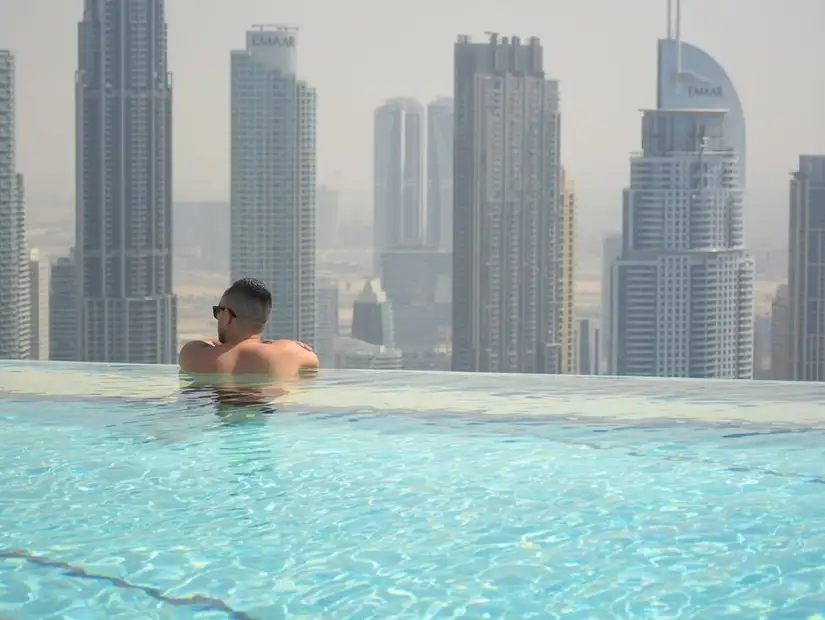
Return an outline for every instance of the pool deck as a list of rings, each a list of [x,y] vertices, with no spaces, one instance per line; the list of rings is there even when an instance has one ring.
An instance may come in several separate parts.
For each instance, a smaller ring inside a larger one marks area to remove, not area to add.
[[[330,370],[280,400],[286,405],[313,410],[431,413],[446,412],[493,416],[584,418],[636,422],[657,420],[749,423],[788,426],[825,427],[825,384],[746,381],[546,375],[505,375],[395,371],[348,371]],[[125,365],[0,361],[0,401],[4,396],[46,399],[139,400],[172,402],[179,398],[182,383],[176,366]]]

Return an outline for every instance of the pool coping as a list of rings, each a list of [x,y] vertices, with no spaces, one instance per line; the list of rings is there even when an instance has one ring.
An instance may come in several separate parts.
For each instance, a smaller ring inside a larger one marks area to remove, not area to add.
[[[659,420],[727,423],[731,422],[777,425],[825,426],[825,384],[746,381],[555,375],[497,375],[478,373],[449,373],[406,371],[348,371],[330,370],[292,390],[288,395],[272,402],[282,407],[320,411],[437,413],[442,412],[471,414],[498,419],[536,419],[544,417],[639,422]],[[173,403],[181,401],[186,380],[182,380],[176,366],[146,365],[123,365],[1,361],[0,366],[0,397],[45,400],[116,400],[137,403]]]

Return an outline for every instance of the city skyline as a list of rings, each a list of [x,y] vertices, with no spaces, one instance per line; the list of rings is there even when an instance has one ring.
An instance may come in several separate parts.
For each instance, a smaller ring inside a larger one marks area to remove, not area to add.
[[[175,359],[177,309],[172,287],[172,77],[166,62],[167,39],[163,0],[139,0],[109,3],[87,0],[78,33],[77,108],[77,205],[75,262],[82,293],[78,306],[80,358],[119,361]],[[490,99],[485,114],[477,116],[475,153],[460,148],[454,119],[470,117],[450,96],[423,98],[389,98],[387,129],[375,124],[373,159],[380,164],[397,159],[394,193],[398,194],[394,226],[381,226],[380,199],[374,202],[376,227],[388,240],[376,242],[372,264],[380,266],[385,250],[433,246],[435,252],[446,250],[453,200],[466,218],[456,229],[465,246],[453,258],[458,267],[472,237],[474,270],[508,273],[504,287],[519,285],[502,298],[500,319],[489,319],[495,295],[482,304],[491,326],[501,319],[515,324],[501,332],[511,339],[530,327],[531,318],[513,309],[535,294],[523,275],[545,269],[539,298],[543,359],[528,363],[531,352],[510,366],[533,363],[533,372],[568,372],[576,366],[573,300],[573,240],[580,231],[573,223],[583,199],[561,179],[560,96],[554,108],[556,147],[540,174],[545,190],[553,184],[554,204],[546,202],[540,211],[551,224],[537,229],[542,246],[540,261],[521,260],[521,272],[513,261],[515,254],[529,254],[531,225],[498,229],[495,191],[477,201],[468,190],[470,177],[483,178],[486,192],[500,179],[532,178],[529,161],[513,168],[513,156],[529,142],[530,108]],[[681,2],[667,1],[667,35],[656,42],[656,108],[644,112],[644,153],[631,157],[632,176],[624,212],[635,212],[637,231],[644,213],[663,219],[671,229],[661,249],[675,260],[681,235],[710,238],[715,248],[689,248],[699,262],[690,266],[692,288],[703,269],[710,287],[715,273],[727,282],[715,298],[730,300],[723,319],[737,328],[707,342],[728,352],[707,366],[747,377],[747,340],[753,350],[753,323],[741,318],[754,308],[753,261],[744,249],[743,215],[750,210],[745,185],[750,137],[750,101],[738,93],[725,68],[700,46],[683,41]],[[297,75],[297,27],[253,27],[247,33],[247,49],[267,47],[290,66],[278,68],[275,82],[253,80],[254,69],[238,69],[242,52],[231,52],[231,167],[230,280],[257,270],[280,302],[267,335],[313,341],[316,327],[316,190],[341,195],[340,183],[324,187],[318,181],[316,134],[316,91]],[[687,177],[671,181],[671,196],[652,199],[657,188],[645,187],[636,170],[683,169],[690,158],[716,170],[687,196]],[[511,209],[528,219],[534,189],[519,182],[501,185],[510,193],[501,202],[501,214]],[[679,209],[695,201],[708,213],[702,232],[674,229]],[[488,273],[478,282],[460,276],[452,280],[453,289],[494,289],[502,283]],[[634,234],[624,236],[623,274],[629,273],[640,247]],[[337,236],[337,199],[325,207],[325,240]],[[486,232],[466,225],[468,198]],[[487,33],[493,44],[520,46],[520,38]],[[400,273],[426,263],[411,254]],[[504,145],[495,139],[498,121],[507,124]],[[22,176],[16,171],[13,184],[23,205]],[[402,331],[413,344],[418,337],[411,321]],[[326,241],[327,261],[335,258],[337,241]],[[37,329],[33,307],[28,303],[30,335]],[[445,273],[434,279],[440,292],[451,276]],[[542,66],[543,79],[557,85],[559,80]],[[433,322],[440,340],[451,329]],[[587,235],[599,225],[585,216]],[[404,311],[421,318],[415,301]],[[484,354],[500,346],[492,336]],[[32,260],[28,296],[34,297]],[[296,97],[289,97],[289,81],[295,82]],[[693,305],[692,291],[678,293]],[[663,323],[670,334],[675,314]],[[454,97],[460,93],[457,64]],[[683,372],[672,367],[652,374]],[[504,169],[489,168],[499,158]],[[123,30],[100,28],[108,22]],[[105,78],[91,76],[100,67]],[[101,333],[88,332],[93,322]],[[467,161],[482,157],[469,169]]]

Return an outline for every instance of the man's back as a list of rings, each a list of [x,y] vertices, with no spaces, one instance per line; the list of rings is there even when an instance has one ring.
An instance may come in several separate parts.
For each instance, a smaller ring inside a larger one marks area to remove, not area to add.
[[[213,341],[202,341],[190,342],[180,351],[180,368],[188,373],[215,375],[232,375],[265,376],[275,378],[289,378],[318,370],[318,358],[307,346],[292,340],[262,341],[254,339],[234,344],[223,344]]]

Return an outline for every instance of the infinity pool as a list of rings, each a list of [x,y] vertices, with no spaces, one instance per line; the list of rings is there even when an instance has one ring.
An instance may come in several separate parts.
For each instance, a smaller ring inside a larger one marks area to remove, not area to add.
[[[819,385],[379,372],[333,372],[287,395],[275,409],[225,417],[207,393],[183,391],[174,368],[48,364],[0,365],[0,616],[17,620],[197,618],[272,619],[468,618],[547,619],[675,618],[808,619],[825,617],[825,389]]]

